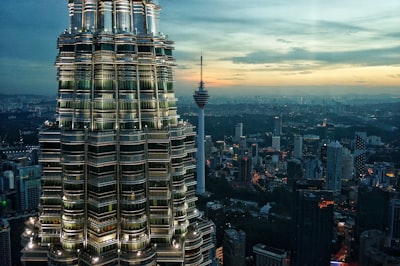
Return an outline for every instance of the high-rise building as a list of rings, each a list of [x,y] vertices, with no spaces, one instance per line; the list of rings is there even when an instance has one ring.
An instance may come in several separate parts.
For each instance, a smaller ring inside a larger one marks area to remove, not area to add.
[[[41,192],[41,180],[40,182],[41,174],[41,170],[39,165],[35,165],[31,166],[21,167],[18,169],[19,175],[18,174],[19,188],[19,200],[20,204],[19,208],[22,210],[32,210],[36,209],[39,205],[39,201]]]
[[[280,136],[272,136],[272,147],[273,149],[280,150]]]
[[[279,249],[267,246],[263,244],[257,244],[253,246],[253,251],[255,259],[255,266],[263,266],[267,265],[282,266],[286,266],[287,264],[287,252],[284,250]]]
[[[175,63],[172,53],[174,43],[158,31],[159,6],[152,0],[68,0],[70,25],[58,38],[58,55],[56,61],[58,77],[57,121],[43,125],[40,135],[43,192],[39,211],[38,228],[37,241],[24,250],[26,264],[35,244],[49,248],[47,255],[48,265],[209,265],[212,260],[208,251],[214,247],[211,238],[214,225],[201,219],[195,204],[196,194],[195,166],[193,162],[196,134],[192,125],[179,120],[176,108],[173,70]]]
[[[332,142],[327,145],[327,168],[326,185],[326,189],[332,190],[335,196],[340,195],[341,190],[342,178],[342,166],[343,162],[342,155],[342,151],[343,147],[340,143],[336,141],[337,142]]]
[[[319,153],[318,150],[320,141],[320,137],[318,135],[314,135],[306,134],[308,135],[303,135],[303,154],[307,156],[320,154]]]
[[[320,161],[316,155],[309,155],[304,158],[304,171],[305,179],[322,179],[322,166]]]
[[[396,243],[399,247],[400,245],[400,199],[393,199],[390,201],[389,218],[389,244]]]
[[[244,231],[231,228],[224,231],[223,244],[223,265],[230,266],[245,266],[246,239],[246,235]]]
[[[293,222],[294,237],[293,240],[293,249],[291,259],[291,265],[295,266],[310,265],[330,265],[332,230],[333,208],[334,203],[333,198],[333,193],[330,191],[324,190],[296,189]]]
[[[235,126],[235,133],[234,140],[235,142],[239,142],[241,137],[242,135],[243,137],[243,123],[237,123]]]
[[[297,159],[301,159],[302,158],[303,150],[303,139],[301,135],[295,135],[294,138],[294,144],[293,157]]]
[[[361,177],[364,176],[365,172],[366,156],[366,152],[367,136],[366,132],[357,132],[355,133],[354,146],[354,153],[353,151],[354,157],[354,165],[357,177]]]
[[[278,116],[278,115],[274,117],[273,130],[273,136],[278,136],[282,135],[282,120],[281,116]]]
[[[6,266],[10,266],[12,265],[11,246],[11,228],[7,220],[0,217],[0,264]]]
[[[343,166],[342,171],[342,180],[349,180],[353,179],[354,167],[354,158],[349,149],[345,148],[343,148],[342,152],[342,160],[343,164],[341,165]]]
[[[371,230],[377,230],[386,231],[389,227],[389,211],[390,201],[396,196],[397,192],[391,192],[387,190],[376,187],[369,187],[365,185],[360,185],[358,189],[357,199],[357,203],[356,210],[357,208],[356,219],[356,231],[355,235],[358,242],[360,236],[364,231]]]
[[[252,160],[250,156],[248,155],[240,155],[238,162],[238,180],[241,182],[248,182],[251,180],[252,164]]]

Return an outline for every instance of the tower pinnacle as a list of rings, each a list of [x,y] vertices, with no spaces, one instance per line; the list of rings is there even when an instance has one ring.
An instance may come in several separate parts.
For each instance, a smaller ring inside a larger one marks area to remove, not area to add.
[[[208,92],[208,91],[204,89],[203,74],[203,58],[202,55],[200,59],[201,61],[201,69],[199,87],[197,91],[196,90],[193,96],[196,103],[200,109],[204,109],[205,106],[208,102],[209,97]]]

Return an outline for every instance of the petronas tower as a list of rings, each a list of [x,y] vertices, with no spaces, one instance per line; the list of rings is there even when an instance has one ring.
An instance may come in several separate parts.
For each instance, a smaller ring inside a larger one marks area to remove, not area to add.
[[[29,219],[22,239],[24,246],[22,261],[24,265],[187,265],[210,265],[212,261],[214,227],[212,223],[201,218],[195,204],[197,200],[194,159],[196,134],[193,126],[180,120],[177,114],[173,70],[175,66],[173,42],[159,32],[158,23],[161,8],[155,1],[145,0],[68,0],[70,26],[58,38],[58,55],[56,59],[58,76],[57,119],[44,124],[40,132],[42,176],[42,193],[38,217]]]

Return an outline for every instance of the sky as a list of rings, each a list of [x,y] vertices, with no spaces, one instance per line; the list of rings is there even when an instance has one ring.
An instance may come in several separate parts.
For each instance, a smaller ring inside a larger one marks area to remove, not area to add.
[[[333,1],[317,0],[175,0],[158,0],[162,7],[160,25],[160,30],[175,42],[175,55],[178,66],[176,72],[176,94],[191,94],[197,88],[200,78],[200,56],[203,55],[203,80],[210,94],[324,94],[347,93],[364,94],[387,93],[400,95],[400,0],[394,0],[337,0]],[[56,41],[59,34],[68,27],[67,0],[25,0],[21,1],[4,1],[0,10],[0,28],[2,35],[0,46],[0,93],[14,94],[27,93],[48,95],[57,93],[56,71],[54,63],[57,54]]]

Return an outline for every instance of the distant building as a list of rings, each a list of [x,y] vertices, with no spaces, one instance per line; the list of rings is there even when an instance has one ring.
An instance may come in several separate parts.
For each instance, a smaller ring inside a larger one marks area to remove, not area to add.
[[[303,135],[303,154],[306,155],[316,155],[319,153],[318,151],[320,139],[321,138],[317,135]]]
[[[282,137],[278,136],[272,136],[272,145],[271,145],[273,149],[278,150],[280,150],[280,138]]]
[[[342,151],[342,180],[349,180],[353,179],[354,165],[354,158],[349,149],[345,148],[343,148]]]
[[[246,136],[241,136],[239,139],[239,146],[240,154],[244,155],[246,151],[247,152],[248,152],[247,147],[247,141]]]
[[[341,190],[342,176],[342,146],[338,141],[329,143],[327,146],[327,166],[326,189],[328,190],[332,190],[335,196],[340,195]]]
[[[206,158],[207,158],[211,157],[213,149],[213,147],[212,136],[210,135],[205,135],[205,154]]]
[[[263,244],[257,244],[253,246],[253,250],[255,261],[255,266],[267,266],[271,265],[276,266],[286,266],[287,264],[287,252],[283,250],[267,246]]]
[[[235,142],[239,142],[240,141],[240,137],[243,136],[243,123],[237,123],[235,126],[235,131],[234,140]]]
[[[322,190],[296,189],[293,222],[293,228],[294,232],[293,239],[293,244],[294,250],[292,251],[291,262],[291,266],[318,265],[330,265],[332,230],[333,208],[334,204],[332,191]]]
[[[19,185],[20,210],[30,210],[37,209],[39,205],[40,201],[41,191],[41,173],[40,166],[37,165],[33,166],[22,167],[18,169],[19,175],[18,177]]]
[[[380,188],[374,187],[369,187],[364,185],[360,185],[358,189],[357,201],[356,226],[356,240],[358,240],[360,235],[365,231],[370,230],[377,230],[386,231],[389,226],[389,208],[391,199],[395,197],[396,193],[390,192],[386,190]]]
[[[252,165],[251,161],[252,163],[251,157],[247,155],[243,155],[245,156],[240,156],[238,171],[238,178],[240,182],[249,182],[251,179]]]
[[[223,266],[245,266],[246,237],[245,232],[241,230],[237,231],[236,229],[227,229],[224,231],[223,246]]]
[[[295,135],[294,138],[294,144],[293,157],[299,159],[303,158],[302,157],[303,151],[303,137],[300,135]]]
[[[5,219],[0,218],[0,265],[6,266],[10,266],[12,265],[11,240],[11,228],[7,220]]]
[[[366,132],[357,132],[355,133],[354,146],[354,166],[356,171],[357,177],[361,177],[365,175],[366,154],[367,134]]]
[[[304,178],[307,179],[322,179],[322,166],[320,161],[316,155],[309,155],[311,156],[307,156],[303,159],[304,165]]]
[[[278,136],[282,135],[282,117],[277,115],[277,116],[274,117],[273,132],[272,131],[273,135],[274,136]]]
[[[395,244],[400,247],[400,199],[393,199],[390,201],[389,212],[389,245]]]
[[[300,160],[296,159],[292,159],[287,161],[287,183],[290,189],[293,189],[293,185],[295,185],[297,181],[303,179],[303,170],[302,165]]]
[[[362,233],[360,237],[359,263],[359,265],[378,266],[400,266],[400,256],[394,256],[390,250],[385,248],[385,232],[378,230],[369,230]],[[398,253],[398,251],[394,253]]]
[[[259,161],[259,154],[258,143],[253,143],[251,146],[251,150],[252,162],[253,166],[254,166],[258,165]]]

